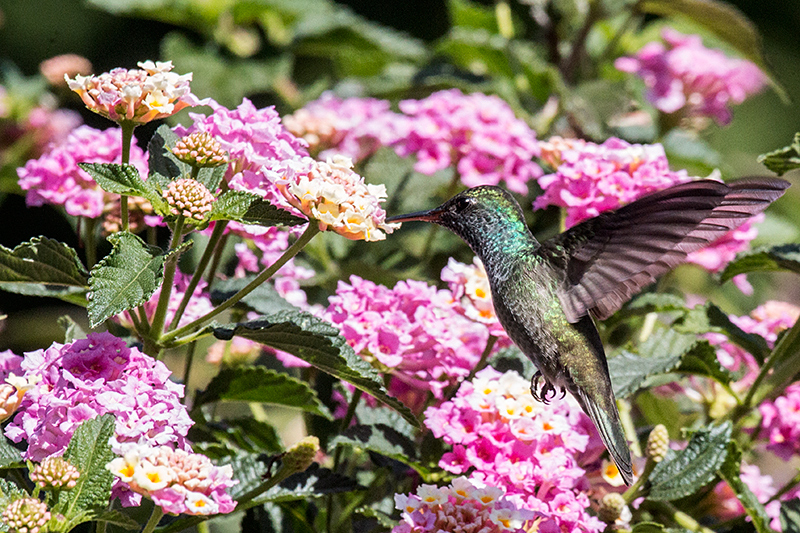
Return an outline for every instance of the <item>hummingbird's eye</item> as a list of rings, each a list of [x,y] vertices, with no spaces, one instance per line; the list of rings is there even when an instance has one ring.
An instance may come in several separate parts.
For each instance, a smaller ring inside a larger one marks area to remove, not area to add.
[[[465,197],[460,197],[453,203],[452,207],[455,212],[462,212],[469,208],[473,203],[473,199]]]

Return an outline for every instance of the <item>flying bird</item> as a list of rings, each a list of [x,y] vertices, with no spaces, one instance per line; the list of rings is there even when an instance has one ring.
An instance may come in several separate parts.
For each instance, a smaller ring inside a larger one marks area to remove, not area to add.
[[[531,392],[536,399],[546,403],[558,393],[571,393],[597,428],[626,485],[633,483],[631,456],[618,413],[603,346],[593,319],[606,319],[643,288],[680,263],[690,252],[703,248],[765,209],[783,194],[790,183],[778,178],[746,178],[728,183],[711,180],[700,180],[681,184],[650,194],[618,209],[587,220],[544,242],[538,242],[525,224],[521,208],[512,195],[500,187],[480,186],[461,192],[434,209],[387,218],[387,222],[428,221],[445,227],[459,235],[483,262],[488,277],[496,315],[511,339],[538,369],[531,381]]]

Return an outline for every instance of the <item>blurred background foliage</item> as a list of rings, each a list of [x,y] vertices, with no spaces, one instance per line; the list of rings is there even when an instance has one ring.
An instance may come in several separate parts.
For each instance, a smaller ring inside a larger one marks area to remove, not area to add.
[[[613,134],[634,142],[663,142],[672,165],[703,177],[718,167],[725,178],[768,173],[755,156],[789,144],[800,125],[800,44],[800,4],[794,0],[739,0],[729,3],[750,19],[763,39],[763,53],[749,26],[736,14],[703,22],[681,10],[703,0],[672,3],[665,0],[521,0],[497,2],[466,0],[135,0],[1,0],[0,5],[0,79],[7,91],[33,107],[45,94],[59,105],[81,112],[86,123],[103,129],[109,124],[90,113],[65,88],[47,87],[38,70],[43,59],[70,52],[89,58],[96,74],[117,67],[131,68],[145,59],[172,60],[178,73],[194,72],[193,93],[235,108],[245,96],[259,106],[274,105],[283,116],[331,89],[341,96],[371,96],[388,99],[420,98],[445,87],[498,94],[544,138],[554,134],[573,135],[600,142]],[[641,81],[614,69],[613,60],[659,38],[661,28],[667,24],[685,33],[701,33],[708,44],[762,63],[773,76],[774,86],[735,108],[733,124],[723,127],[711,123],[699,134],[662,127],[652,107],[644,101]],[[440,233],[429,262],[416,264],[428,233],[403,232],[393,237],[401,246],[384,247],[346,241],[334,235],[322,235],[307,252],[319,275],[312,283],[324,289],[310,296],[322,301],[338,280],[354,272],[389,285],[406,275],[438,281],[438,272],[451,254],[469,263],[469,254],[454,237]],[[11,247],[43,233],[77,247],[73,230],[58,211],[47,207],[28,209],[16,186],[16,167],[24,163],[25,152],[3,153],[0,168],[0,244]],[[384,149],[360,169],[369,180],[388,183],[390,214],[434,206],[445,196],[452,177],[445,171],[432,179],[412,172],[410,164]],[[772,297],[800,303],[800,293],[791,278],[780,275],[752,276],[756,296],[746,297],[729,283],[719,287],[713,277],[692,266],[681,268],[667,280],[688,293],[710,292],[726,311],[741,313]],[[32,335],[29,327],[13,327],[22,334],[0,337],[0,348],[29,349],[61,338],[54,320],[42,320],[44,313],[62,314],[62,310],[27,309],[34,301],[3,292],[0,310],[21,313],[21,324],[53,324],[56,330]],[[796,186],[773,208],[755,244],[797,241],[800,215],[794,207],[800,192]],[[559,213],[552,209],[527,214],[536,234],[546,237],[558,231]],[[650,120],[632,124],[617,119],[638,108],[650,113]],[[142,145],[158,124],[136,130]],[[412,250],[410,262],[399,250]],[[174,120],[185,121],[187,110]]]

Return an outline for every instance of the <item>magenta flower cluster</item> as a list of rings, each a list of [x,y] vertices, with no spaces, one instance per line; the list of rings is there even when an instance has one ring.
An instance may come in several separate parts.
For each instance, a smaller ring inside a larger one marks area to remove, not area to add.
[[[769,440],[767,448],[783,459],[788,460],[794,455],[800,455],[800,383],[795,383],[786,388],[784,394],[772,401],[767,401],[758,406],[762,417],[762,430]]]
[[[422,100],[404,100],[399,103],[400,110],[409,117],[408,134],[396,142],[395,149],[402,156],[413,154],[417,157],[416,170],[428,175],[451,166],[455,167],[462,183],[469,187],[481,185],[496,185],[503,181],[509,190],[527,195],[529,181],[542,175],[542,170],[532,159],[540,154],[535,132],[522,120],[517,118],[508,104],[497,96],[478,93],[465,95],[456,88],[435,93]]]
[[[286,129],[309,144],[309,149],[322,161],[335,155],[344,155],[357,162],[367,158],[383,146],[390,146],[405,135],[408,121],[403,115],[391,111],[389,101],[372,98],[361,98],[355,97],[342,99],[327,91],[318,99],[284,118]]]
[[[26,353],[21,364],[22,376],[30,381],[41,380],[26,393],[12,422],[4,428],[6,436],[15,442],[27,441],[25,459],[38,462],[51,455],[63,453],[76,429],[82,422],[110,412],[116,417],[116,425],[112,445],[115,449],[125,443],[138,443],[156,446],[164,444],[187,448],[185,437],[192,422],[181,402],[184,387],[169,380],[170,372],[165,365],[134,348],[128,348],[124,341],[108,333],[90,333],[87,338],[68,344],[55,343],[49,348]]]
[[[530,382],[512,371],[502,374],[490,367],[479,372],[471,382],[464,382],[453,399],[425,411],[425,424],[435,435],[454,447],[440,459],[439,467],[458,475],[469,473],[470,478],[491,487],[504,488],[507,498],[521,508],[536,511],[541,517],[539,531],[602,531],[605,525],[587,512],[589,505],[587,471],[600,469],[599,460],[604,448],[591,422],[573,399],[554,400],[549,406],[537,402],[530,396]]]
[[[635,73],[643,79],[647,89],[646,97],[657,109],[665,113],[674,113],[680,111],[687,117],[711,117],[721,124],[728,124],[733,116],[728,106],[742,103],[748,96],[758,92],[766,85],[767,78],[755,64],[746,60],[729,58],[721,50],[705,48],[699,35],[685,35],[666,27],[662,33],[666,46],[659,42],[652,42],[646,45],[633,57],[623,57],[616,60],[615,67],[624,72]]]
[[[22,167],[18,168],[19,185],[26,193],[26,203],[30,206],[53,205],[62,206],[69,215],[97,218],[103,214],[106,203],[116,196],[104,192],[87,173],[78,167],[78,163],[121,163],[121,130],[117,128],[98,130],[86,125],[77,128],[61,143],[53,146],[45,153],[37,159],[31,159]],[[134,144],[131,148],[130,163],[136,166],[142,176],[147,176],[147,165],[146,158],[142,150]]]
[[[441,400],[445,388],[464,378],[477,363],[486,344],[489,333],[484,325],[474,322],[459,312],[451,293],[415,280],[402,281],[391,289],[351,275],[350,284],[340,281],[335,295],[330,298],[326,318],[339,327],[347,341],[363,358],[382,368],[393,377],[389,390],[413,409],[419,410],[427,399],[427,391]]]
[[[602,212],[615,209],[642,196],[690,179],[685,171],[671,171],[663,147],[659,144],[646,145],[632,144],[617,138],[610,138],[601,144],[575,139],[564,139],[556,137],[541,143],[543,159],[556,169],[554,173],[541,176],[538,181],[545,193],[535,199],[534,208],[540,209],[552,204],[566,209],[566,226],[570,227],[586,219],[596,216]]]

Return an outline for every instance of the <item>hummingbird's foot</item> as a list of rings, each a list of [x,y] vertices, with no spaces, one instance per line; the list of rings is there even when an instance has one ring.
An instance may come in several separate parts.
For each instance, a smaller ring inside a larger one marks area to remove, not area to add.
[[[541,388],[539,388],[539,382],[542,377],[543,379],[541,372],[537,371],[533,376],[531,382],[531,392],[534,399],[547,405],[557,394],[557,390],[545,377],[545,381]],[[561,399],[565,398],[566,392],[565,388],[562,387],[561,392]]]

